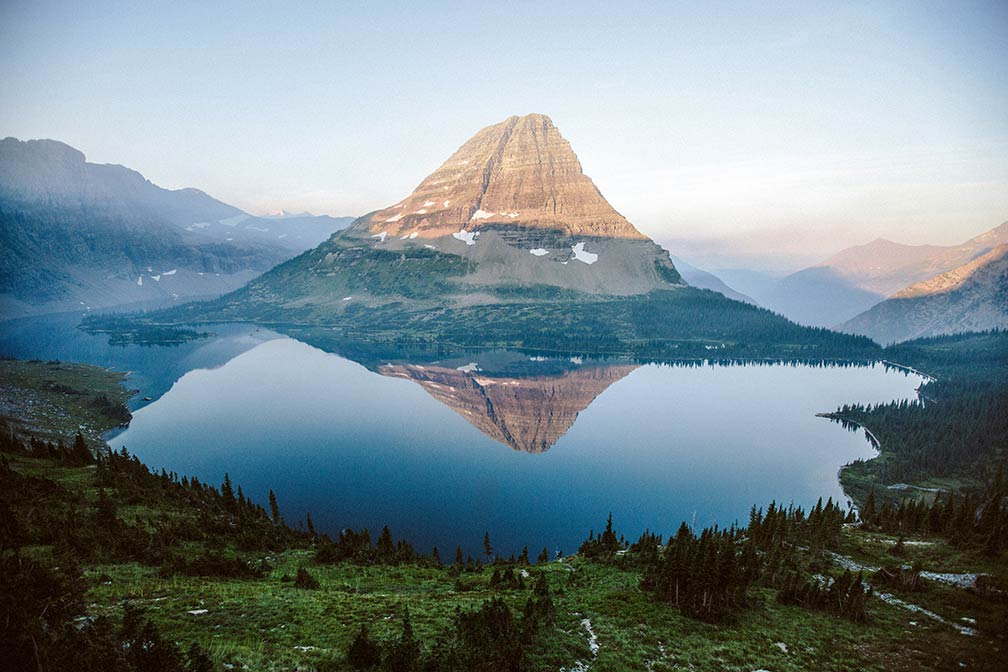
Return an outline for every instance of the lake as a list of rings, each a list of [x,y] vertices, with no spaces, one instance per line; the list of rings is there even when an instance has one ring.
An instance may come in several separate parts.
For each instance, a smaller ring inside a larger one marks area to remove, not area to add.
[[[358,356],[356,361],[275,332],[249,325],[213,326],[213,337],[175,346],[109,346],[106,337],[87,335],[74,328],[79,316],[54,316],[0,324],[0,352],[22,357],[84,361],[131,371],[134,417],[130,427],[108,439],[113,447],[125,446],[149,465],[219,484],[226,473],[252,499],[264,505],[272,488],[288,521],[300,521],[309,511],[318,529],[333,534],[343,527],[370,527],[374,537],[385,523],[424,553],[437,544],[443,558],[451,558],[457,543],[474,556],[481,554],[484,530],[502,555],[518,554],[526,544],[534,557],[543,548],[569,553],[612,512],[617,529],[633,540],[645,527],[668,535],[684,520],[701,526],[747,521],[750,506],[781,502],[812,507],[818,498],[844,499],[836,475],[842,464],[875,454],[865,437],[815,415],[849,402],[873,403],[915,398],[920,377],[875,366],[814,366],[781,364],[673,365],[498,351]]]

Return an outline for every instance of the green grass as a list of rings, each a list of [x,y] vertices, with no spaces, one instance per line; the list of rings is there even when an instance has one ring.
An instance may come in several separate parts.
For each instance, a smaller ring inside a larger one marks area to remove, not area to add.
[[[125,374],[94,366],[53,361],[46,362],[0,359],[0,415],[16,428],[46,440],[63,440],[69,444],[79,430],[93,445],[103,444],[100,435],[130,419],[125,404],[131,393],[123,385]]]
[[[639,589],[639,573],[571,558],[528,570],[547,573],[559,616],[558,632],[539,653],[544,670],[593,659],[581,618],[589,618],[600,645],[592,670],[837,670],[942,669],[963,662],[971,667],[999,659],[1006,613],[1005,605],[957,588],[933,588],[904,598],[954,619],[966,615],[976,619],[982,636],[968,637],[945,625],[872,598],[869,624],[857,624],[828,614],[776,604],[772,589],[754,589],[750,605],[732,625],[712,625],[689,619]],[[310,668],[325,659],[340,658],[362,623],[368,626],[375,637],[390,640],[398,635],[401,609],[408,605],[416,633],[428,644],[448,625],[455,608],[474,609],[497,593],[488,587],[489,571],[466,577],[478,587],[460,594],[454,590],[455,580],[447,570],[414,566],[394,567],[320,566],[311,564],[310,551],[289,551],[272,557],[273,570],[262,580],[229,581],[184,577],[160,578],[155,570],[133,564],[91,567],[87,575],[94,584],[89,595],[94,612],[118,617],[124,601],[144,607],[150,617],[179,642],[197,641],[209,649],[219,662],[256,669]],[[293,575],[299,566],[306,566],[320,582],[319,590],[299,590],[283,577]],[[520,608],[530,590],[501,592],[514,608]],[[874,543],[859,533],[848,533],[847,547]],[[196,616],[187,612],[206,608],[207,613]]]

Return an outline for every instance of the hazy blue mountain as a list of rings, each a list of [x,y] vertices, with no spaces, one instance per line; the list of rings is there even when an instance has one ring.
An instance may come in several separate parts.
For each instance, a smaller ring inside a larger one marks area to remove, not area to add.
[[[789,275],[777,281],[769,289],[756,296],[758,302],[765,307],[801,324],[828,327],[853,317],[886,297],[861,288],[829,267],[812,267]]]
[[[680,257],[672,255],[673,262],[685,281],[690,285],[698,288],[713,290],[733,299],[758,305],[757,301],[747,295],[735,290],[716,275],[692,265],[687,262]]]
[[[87,309],[130,303],[166,303],[186,297],[218,295],[233,290],[274,265],[318,243],[346,223],[346,219],[301,217],[275,222],[269,219],[255,218],[196,189],[165,190],[145,179],[140,173],[122,166],[89,163],[80,151],[54,140],[22,141],[8,137],[0,142],[0,314],[3,318],[80,308]]]
[[[785,274],[772,274],[768,272],[743,268],[714,268],[711,272],[738,291],[748,296],[755,297],[767,293]]]

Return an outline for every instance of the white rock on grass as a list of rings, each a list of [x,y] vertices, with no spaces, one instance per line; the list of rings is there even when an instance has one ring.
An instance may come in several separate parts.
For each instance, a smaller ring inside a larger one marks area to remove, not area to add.
[[[881,592],[876,592],[875,595],[884,602],[891,605],[901,607],[907,610],[924,616],[940,623],[949,625],[965,636],[975,636],[979,633],[975,628],[964,626],[954,622],[949,621],[937,614],[918,605],[907,602],[887,593]]]
[[[923,571],[920,574],[922,578],[935,581],[949,585],[966,589],[975,588],[978,578],[983,574],[969,573],[950,573]]]
[[[597,636],[592,627],[592,625],[589,619],[585,618],[581,623],[589,635],[589,639],[588,646],[592,653],[593,657],[597,656],[600,647]]]

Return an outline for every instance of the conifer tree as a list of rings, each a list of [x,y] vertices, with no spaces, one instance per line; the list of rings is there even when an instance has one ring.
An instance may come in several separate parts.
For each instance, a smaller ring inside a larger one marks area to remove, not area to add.
[[[74,441],[71,454],[71,461],[75,464],[82,465],[91,463],[93,459],[92,453],[88,447],[84,438],[80,432],[77,432]]]
[[[383,663],[383,669],[393,672],[415,672],[420,669],[421,655],[420,644],[416,639],[412,629],[408,607],[403,609],[402,632],[399,640],[393,643]]]
[[[224,501],[224,505],[230,510],[234,509],[236,504],[235,495],[228,473],[226,472],[224,480],[221,487],[221,494]]]
[[[869,526],[874,526],[877,513],[876,510],[876,498],[874,489],[872,489],[866,499],[865,504],[860,513],[860,517],[863,524]]]
[[[383,528],[376,545],[376,552],[379,562],[386,564],[390,564],[394,561],[396,553],[396,548],[389,528],[386,524]]]
[[[363,670],[372,668],[380,662],[380,650],[377,644],[370,639],[368,633],[366,626],[362,624],[358,634],[348,649],[347,654],[347,661],[350,666],[357,670]]]
[[[271,488],[269,491],[269,503],[271,516],[275,524],[279,524],[280,520],[280,512],[276,496],[273,490]]]

